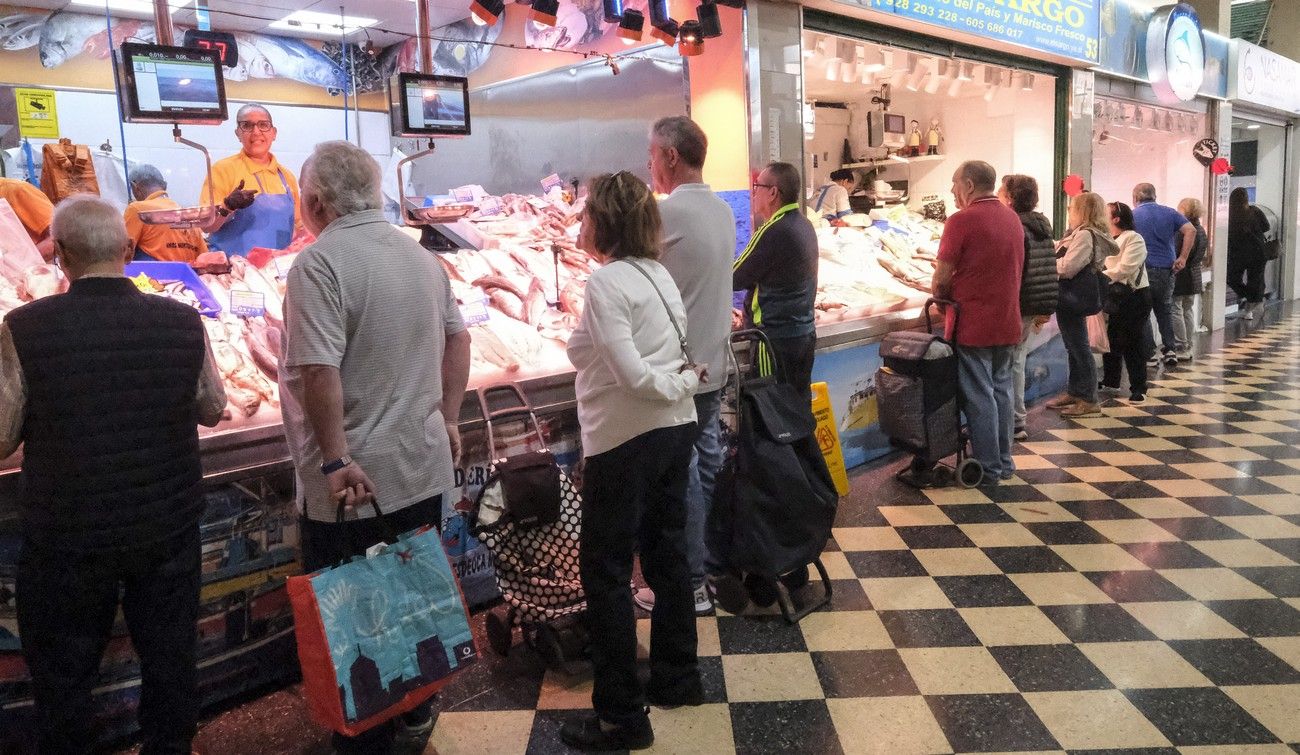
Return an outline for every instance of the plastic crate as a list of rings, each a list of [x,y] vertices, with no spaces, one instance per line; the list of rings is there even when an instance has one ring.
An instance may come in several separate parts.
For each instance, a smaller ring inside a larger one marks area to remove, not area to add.
[[[126,277],[134,277],[142,273],[161,283],[181,282],[194,294],[199,303],[198,313],[210,317],[217,317],[222,310],[222,306],[188,263],[168,261],[141,261],[128,263],[125,268]]]

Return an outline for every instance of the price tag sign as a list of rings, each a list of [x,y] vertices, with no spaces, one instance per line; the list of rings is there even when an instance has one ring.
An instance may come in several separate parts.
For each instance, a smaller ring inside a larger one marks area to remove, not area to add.
[[[473,188],[467,186],[453,189],[452,194],[453,198],[458,202],[463,203],[471,203],[475,200]]]
[[[479,204],[479,211],[481,216],[493,216],[501,214],[504,210],[503,204],[498,197],[489,197]]]
[[[292,262],[282,262],[283,257],[272,257],[272,262],[276,272],[276,278],[282,280],[288,277],[287,275],[292,266]]]
[[[468,326],[477,325],[487,322],[490,318],[486,296],[482,295],[481,290],[477,289],[478,293],[478,298],[467,300],[459,307],[463,321]]]
[[[541,180],[541,185],[544,195],[555,188],[562,186],[564,182],[557,174],[554,173]]]
[[[921,211],[923,218],[942,222],[946,221],[946,205],[942,197],[936,194],[931,194],[923,197],[921,201],[922,206]]]
[[[231,314],[242,317],[256,317],[265,315],[265,296],[261,293],[248,290],[230,290],[230,310]]]

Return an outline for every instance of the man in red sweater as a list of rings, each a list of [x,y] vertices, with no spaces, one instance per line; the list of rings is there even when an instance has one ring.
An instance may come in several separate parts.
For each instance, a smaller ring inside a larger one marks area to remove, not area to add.
[[[947,338],[955,343],[959,365],[959,385],[975,458],[982,464],[988,486],[1009,478],[1015,473],[1011,452],[1013,437],[1013,383],[1012,360],[1021,336],[1019,297],[1024,251],[1024,234],[1017,214],[996,199],[996,170],[982,160],[963,163],[953,176],[952,192],[959,210],[945,223],[932,290],[934,297],[955,301],[958,306],[947,311]]]

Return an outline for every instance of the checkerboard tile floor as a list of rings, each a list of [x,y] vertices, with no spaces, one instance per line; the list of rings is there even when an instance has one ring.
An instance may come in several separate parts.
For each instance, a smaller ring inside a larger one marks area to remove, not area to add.
[[[856,475],[824,558],[836,589],[833,606],[792,627],[775,617],[712,617],[699,620],[700,651],[709,704],[696,708],[651,711],[659,749],[666,752],[858,753],[1130,750],[1148,752],[1300,752],[1300,316],[1266,327],[1156,379],[1146,406],[1106,405],[1103,417],[1069,422],[1036,410],[1030,440],[1017,448],[1017,477],[992,490],[911,490],[890,479],[898,459]],[[470,670],[441,696],[432,744],[442,752],[559,752],[558,727],[589,708],[590,677],[550,673],[526,651]]]

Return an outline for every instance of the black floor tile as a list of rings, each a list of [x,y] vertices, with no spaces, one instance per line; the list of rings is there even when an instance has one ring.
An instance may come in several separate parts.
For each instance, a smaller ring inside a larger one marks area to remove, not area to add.
[[[779,616],[757,618],[753,617],[719,616],[717,622],[721,650],[724,655],[738,654],[803,652],[807,650],[803,635],[798,626],[789,624]]]
[[[1091,572],[1084,575],[1115,601],[1120,603],[1131,602],[1183,601],[1193,599],[1189,595],[1159,574],[1154,571],[1116,571],[1112,572]]]
[[[1058,748],[1056,741],[1023,697],[1017,694],[985,694],[981,695],[951,695],[926,697],[927,703],[952,747],[956,752],[992,752],[1022,750],[1049,750]]]
[[[528,755],[568,755],[573,752],[560,738],[560,729],[565,723],[582,720],[593,715],[591,710],[577,709],[575,710],[538,710],[535,714],[527,748]],[[435,718],[439,709],[443,708],[440,697],[434,706]]]
[[[1180,755],[1178,748],[1123,748],[1121,749],[1103,749],[1071,750],[1067,751],[1068,755]]]
[[[1242,462],[1233,462],[1229,464],[1250,478],[1259,478],[1273,476],[1287,476],[1297,474],[1297,470],[1293,467],[1273,460],[1265,459]]]
[[[855,551],[845,552],[845,556],[857,577],[863,578],[913,576],[926,576],[928,573],[916,557],[908,550],[896,550],[894,551]]]
[[[872,610],[872,605],[859,580],[832,579],[832,602],[828,607],[821,610],[842,611],[859,611]],[[820,577],[814,577],[805,595],[820,596],[822,588]]]
[[[1174,480],[1191,479],[1189,475],[1172,467],[1161,464],[1133,466],[1119,466],[1119,468],[1127,472],[1140,480]],[[1123,481],[1118,483],[1102,483],[1107,486],[1124,485]],[[1138,497],[1128,494],[1121,496],[1127,498]],[[1172,439],[1176,441],[1182,439]],[[1131,451],[1133,449],[1125,449]]]
[[[1221,540],[1236,539],[1247,539],[1244,535],[1214,519],[1210,517],[1186,517],[1170,519],[1155,519],[1151,520],[1159,526],[1185,541]]]
[[[1091,483],[1093,487],[1109,497],[1117,500],[1167,497],[1164,492],[1147,483],[1142,481],[1146,471],[1158,468],[1150,466],[1143,466],[1139,467],[1123,467],[1124,471],[1140,479],[1136,480],[1111,482],[1101,482]]]
[[[1251,637],[1273,637],[1300,636],[1300,612],[1281,600],[1230,600],[1206,602],[1208,607]]]
[[[1175,450],[1143,452],[1165,465],[1205,463],[1206,459],[1203,455],[1187,449],[1179,449]],[[1191,428],[1200,431],[1204,426],[1198,425]],[[1182,438],[1172,438],[1171,442],[1178,443]],[[1183,474],[1189,478],[1190,475]]]
[[[1290,538],[1288,539],[1260,539],[1260,542],[1275,551],[1295,561],[1300,562],[1300,538]]]
[[[729,704],[736,754],[741,755],[764,755],[775,752],[788,753],[830,754],[843,752],[825,700],[791,701],[747,703],[733,703]]]
[[[540,655],[516,645],[505,659],[490,653],[483,644],[480,651],[485,654],[480,660],[457,673],[454,682],[440,691],[436,708],[444,710],[478,711],[499,710],[530,710],[536,708],[547,667]]]
[[[990,489],[984,490],[986,496],[996,504],[1042,502],[1050,501],[1050,497],[1038,490],[1035,484],[1042,484],[1040,481],[1034,484],[1018,485],[1000,485]],[[1020,472],[1016,472],[1021,478],[1030,481]],[[1069,479],[1060,481],[1073,481],[1073,477]],[[1045,470],[1029,470],[1036,472]]]
[[[973,547],[975,546],[960,529],[954,525],[929,525],[927,526],[916,526],[896,527],[895,530],[907,545],[913,549],[958,548]]]
[[[1008,574],[1023,573],[1064,572],[1073,571],[1072,567],[1050,548],[1046,546],[1015,546],[1013,547],[993,547],[981,549],[1001,571]]]
[[[1225,496],[1221,497],[1189,497],[1181,500],[1190,506],[1210,516],[1266,515],[1267,512],[1234,496]],[[1228,481],[1216,479],[1210,482],[1216,487],[1224,489],[1223,483]]]
[[[705,704],[722,703],[727,701],[726,685],[721,656],[706,656],[698,658],[698,669],[704,690],[704,700]]]
[[[1019,606],[1033,604],[1006,575],[983,575],[936,577],[935,580],[956,608]]]
[[[1186,448],[1217,448],[1232,447],[1231,443],[1206,435],[1199,435],[1176,438],[1176,442]]]
[[[1219,566],[1218,562],[1184,542],[1153,542],[1149,543],[1133,543],[1120,546],[1146,565],[1154,569],[1211,568]]]
[[[1085,522],[1040,522],[1023,525],[1047,545],[1105,544],[1111,541]]]
[[[1274,495],[1285,492],[1284,490],[1256,477],[1235,477],[1237,478],[1216,479],[1209,482],[1226,493],[1236,496],[1261,495]],[[1296,470],[1290,472],[1295,475]]]
[[[952,609],[931,609],[923,610],[882,611],[878,615],[897,648],[980,646],[979,640],[966,624],[957,611]]]
[[[843,505],[839,506],[836,513],[835,522],[835,527],[868,527],[889,526],[888,520],[879,511],[876,505],[884,505],[884,502],[877,501],[875,505],[866,506],[860,505]]]
[[[1073,644],[1054,645],[1005,646],[988,649],[1021,692],[1070,691],[1110,689],[1113,685],[1104,674]]]
[[[1154,640],[1155,636],[1118,604],[1090,604],[1082,605],[1040,606],[1040,610],[1045,614],[1074,642],[1114,642]]]
[[[1054,454],[1049,457],[1052,463],[1061,468],[1084,467],[1104,466],[1106,464],[1090,452],[1080,453]]]
[[[1123,694],[1174,744],[1180,746],[1211,745],[1235,745],[1273,743],[1279,740],[1222,691],[1216,688],[1160,689],[1126,690]]]
[[[861,650],[854,651],[815,652],[811,655],[826,698],[878,697],[916,695],[920,692],[897,650]]]
[[[1236,571],[1279,598],[1293,598],[1300,597],[1300,566],[1283,566],[1279,567],[1263,567],[1237,568]]]
[[[1169,645],[1215,684],[1220,686],[1300,683],[1300,673],[1253,639],[1244,639],[1167,641]]]
[[[995,504],[968,504],[966,505],[953,505],[940,507],[952,522],[956,524],[1009,523],[1016,521],[1005,510]],[[999,486],[999,489],[1010,487],[1031,487],[1029,486]]]
[[[1073,501],[1061,502],[1060,505],[1083,521],[1130,519],[1142,518],[1137,513],[1115,500],[1097,500],[1093,501]]]
[[[1017,470],[1016,475],[1031,485],[1042,484],[1076,482],[1077,478],[1061,469],[1057,468],[1041,469]],[[1018,488],[1027,486],[1004,486],[1008,488]],[[1050,461],[1052,457],[1047,457]]]

